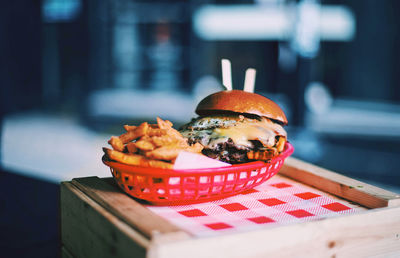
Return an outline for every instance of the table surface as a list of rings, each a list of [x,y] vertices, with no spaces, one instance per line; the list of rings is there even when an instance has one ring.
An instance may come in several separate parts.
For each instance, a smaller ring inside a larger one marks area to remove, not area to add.
[[[110,170],[100,161],[103,154],[102,147],[106,145],[110,135],[103,135],[87,129],[73,119],[38,113],[27,113],[8,117],[4,121],[2,133],[2,166],[8,170],[16,173],[54,183],[71,180],[77,177],[83,177],[91,175],[101,177],[107,177],[111,176]]]

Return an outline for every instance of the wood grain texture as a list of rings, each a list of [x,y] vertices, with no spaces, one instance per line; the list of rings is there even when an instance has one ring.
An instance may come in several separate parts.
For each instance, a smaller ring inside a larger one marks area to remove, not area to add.
[[[60,192],[61,202],[61,234],[62,244],[70,253],[73,257],[145,257],[146,250],[150,245],[150,241],[142,235],[120,220],[86,195],[68,181],[61,184]]]
[[[343,198],[349,201],[355,202],[368,208],[391,207],[396,207],[400,206],[400,195],[362,182],[316,166],[306,162],[293,158],[287,158],[279,174],[283,175],[326,192]]]
[[[175,233],[179,232],[183,236],[188,234],[183,232],[181,229],[174,225],[152,212],[141,204],[136,201],[132,198],[125,194],[118,188],[97,177],[89,177],[85,178],[72,179],[72,184],[82,191],[87,195],[121,220],[140,232],[150,239],[155,234]]]

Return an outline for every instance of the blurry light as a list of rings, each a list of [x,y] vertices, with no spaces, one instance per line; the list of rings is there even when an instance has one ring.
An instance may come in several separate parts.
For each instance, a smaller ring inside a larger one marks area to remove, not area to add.
[[[333,100],[331,95],[329,91],[325,85],[319,82],[311,82],[307,87],[305,93],[305,101],[306,105],[310,111],[314,113],[319,114],[327,112],[330,108],[332,104]]]
[[[296,20],[293,16],[293,9],[297,6],[276,4],[272,4],[240,5],[204,5],[197,9],[193,16],[193,30],[199,37],[205,40],[288,40],[292,38],[296,25]],[[303,6],[305,15],[311,15],[311,17],[304,17],[304,21],[308,25],[312,26],[312,31],[318,31],[318,39],[325,41],[349,41],[353,39],[355,34],[355,18],[351,10],[344,6],[318,5],[317,9],[313,6],[312,2]],[[304,42],[308,44],[311,42]]]
[[[232,39],[239,40],[279,39],[286,38],[290,28],[290,22],[283,9],[275,7],[265,7],[250,5],[237,5],[225,6],[205,5],[197,10],[194,15],[194,31],[202,38],[208,40],[217,40],[215,39],[226,40]]]
[[[297,11],[297,19],[295,27],[295,31],[292,43],[292,48],[303,57],[307,57],[311,58],[316,56],[318,52],[319,48],[320,40],[320,4],[315,0],[304,0],[299,3]]]
[[[273,5],[284,4],[285,2],[285,0],[255,0],[255,3],[260,4],[269,4],[267,5],[275,4]]]
[[[80,13],[82,9],[82,4],[81,0],[44,0],[42,6],[42,17],[44,22],[66,22],[71,21],[77,18]]]
[[[349,41],[353,39],[355,35],[356,27],[355,22],[355,18],[351,10],[343,6],[325,6],[325,8],[321,8],[320,18],[320,35],[321,39],[325,40],[340,41]]]

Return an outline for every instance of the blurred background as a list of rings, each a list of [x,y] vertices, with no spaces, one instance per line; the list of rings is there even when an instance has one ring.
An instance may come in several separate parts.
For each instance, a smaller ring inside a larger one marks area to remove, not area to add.
[[[400,30],[399,1],[286,0],[206,1],[64,0],[16,0],[3,4],[0,10],[0,76],[1,80],[0,119],[1,123],[0,228],[0,249],[14,256],[54,257],[58,255],[59,242],[58,235],[58,183],[75,177],[96,176],[103,177],[112,175],[101,162],[102,148],[111,135],[122,134],[124,124],[155,121],[156,116],[171,120],[177,128],[195,116],[194,109],[199,100],[211,93],[222,90],[220,60],[227,57],[232,63],[233,87],[241,90],[243,86],[245,70],[250,67],[257,69],[255,91],[276,101],[284,110],[289,119],[288,137],[295,147],[295,157],[393,191],[400,192],[400,58]]]

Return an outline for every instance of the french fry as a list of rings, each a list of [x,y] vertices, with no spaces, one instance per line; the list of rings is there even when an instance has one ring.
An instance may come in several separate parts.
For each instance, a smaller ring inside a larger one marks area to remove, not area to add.
[[[166,120],[162,120],[161,118],[157,117],[157,124],[160,129],[168,129],[172,128],[172,124],[173,125],[170,121]]]
[[[180,132],[173,128],[169,128],[171,129],[168,129],[167,134],[173,136],[177,138],[184,139],[182,135],[181,136]]]
[[[152,159],[167,160],[172,160],[176,158],[183,149],[177,148],[174,146],[164,146],[151,151],[145,153],[145,156]]]
[[[173,124],[170,121],[166,120],[162,120],[161,118],[157,117],[157,124],[160,129],[162,129],[167,130],[167,134],[170,135],[172,135],[178,138],[183,138],[181,134],[176,129],[172,128]]]
[[[121,153],[124,149],[124,145],[122,141],[121,141],[119,137],[113,136],[112,136],[110,140],[108,142],[112,147],[114,150],[121,151]]]
[[[165,122],[168,126],[172,128],[173,125],[172,122],[168,121],[170,120],[165,120]]]
[[[130,142],[126,144],[126,148],[128,152],[128,153],[132,153],[132,154],[137,152],[138,150],[138,149],[135,144],[134,142]]]
[[[286,140],[286,138],[281,136],[280,135],[278,142],[276,143],[276,147],[278,151],[278,152],[282,152],[284,148]]]
[[[247,153],[247,158],[250,160],[265,160],[263,161],[270,159],[278,154],[278,151],[275,149],[269,149],[265,151],[251,151]]]
[[[107,148],[103,148],[103,150],[109,159],[125,164],[139,166],[173,169],[173,164],[181,151],[187,151],[196,153],[200,153],[204,147],[198,143],[190,146],[185,138],[175,129],[170,121],[157,117],[157,124],[148,124],[146,121],[138,126],[128,125],[124,125],[125,133],[117,137],[113,135],[108,142],[112,147],[112,149]]]
[[[129,125],[125,125],[123,126],[126,131],[130,131],[135,129],[139,126]],[[156,124],[148,124],[148,125],[150,128],[159,129],[159,126]]]
[[[150,160],[141,155],[133,154],[127,154],[114,150],[109,149],[107,148],[103,148],[104,153],[112,160],[129,165],[132,165],[148,167],[154,167],[168,169],[172,169],[174,165],[170,163],[157,160]]]
[[[159,147],[167,145],[171,145],[176,144],[177,146],[180,142],[182,145],[183,146],[187,146],[187,142],[183,137],[181,138],[177,138],[170,135],[163,135],[161,136],[155,136],[151,137],[152,142],[157,146],[155,147]]]
[[[200,151],[204,148],[201,144],[197,143],[195,145],[189,146],[187,145],[185,146],[169,145],[157,148],[152,151],[148,152],[145,153],[145,156],[152,159],[168,160],[169,161],[174,160],[178,156],[181,151],[185,151],[197,153],[202,152]]]
[[[196,142],[195,144],[190,146],[185,149],[187,151],[196,153],[200,153],[203,149],[204,148],[203,145],[199,144],[201,143]]]
[[[145,162],[143,161],[147,159],[143,157],[144,156],[133,154],[125,154],[121,152],[114,150],[109,149],[107,148],[103,148],[104,153],[112,160],[114,160],[125,164],[134,165],[139,165]]]
[[[142,136],[145,135],[149,128],[149,124],[146,122],[143,123],[133,130],[128,131],[125,133],[119,136],[119,137],[124,144],[125,144]]]
[[[123,126],[126,131],[131,131],[136,129],[138,127],[136,126],[129,125],[125,125]]]
[[[148,165],[149,167],[153,167],[167,169],[173,169],[173,164],[171,163],[166,162],[158,160],[148,160]]]
[[[155,149],[155,147],[150,138],[145,136],[139,140],[134,143],[137,148],[143,151],[151,151]]]
[[[162,136],[167,134],[168,132],[168,130],[164,129],[154,128],[150,128],[149,130],[148,128],[147,135],[150,136]]]

